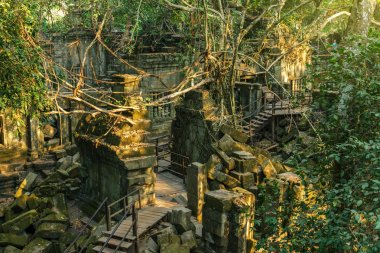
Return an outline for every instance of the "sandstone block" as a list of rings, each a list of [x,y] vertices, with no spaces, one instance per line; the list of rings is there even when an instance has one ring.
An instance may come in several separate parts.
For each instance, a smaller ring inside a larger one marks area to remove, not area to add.
[[[188,232],[184,232],[181,236],[181,239],[182,245],[186,245],[187,246],[191,249],[195,248],[197,245],[197,243],[193,232],[191,231],[186,231]]]
[[[242,143],[246,143],[248,141],[249,137],[249,136],[241,131],[234,128],[225,124],[221,126],[220,130],[223,134],[227,134],[231,136],[234,140]]]
[[[45,240],[41,238],[36,238],[27,245],[22,251],[22,253],[49,253],[52,247],[52,242]]]
[[[5,247],[9,245],[14,246],[20,248],[24,247],[28,242],[28,236],[25,234],[19,235],[7,233],[0,233],[0,247]]]
[[[232,200],[237,197],[241,195],[240,194],[232,192],[225,190],[218,190],[216,191],[211,191],[206,193],[205,196],[205,208],[211,208],[216,210],[220,212],[225,212],[231,210]]]
[[[38,218],[38,214],[36,210],[31,210],[27,212],[20,215],[15,218],[8,221],[2,224],[2,228],[4,232],[11,233],[19,233],[23,231],[35,222]]]
[[[21,250],[13,246],[6,246],[3,252],[4,253],[20,253],[21,251]]]
[[[59,239],[65,232],[67,228],[67,225],[62,223],[48,222],[42,222],[38,227],[35,233],[35,236],[40,237],[46,239]]]
[[[240,185],[240,181],[230,176],[229,175],[219,171],[215,171],[213,174],[213,176],[215,179],[217,181],[221,183],[230,188],[232,188],[236,187]]]

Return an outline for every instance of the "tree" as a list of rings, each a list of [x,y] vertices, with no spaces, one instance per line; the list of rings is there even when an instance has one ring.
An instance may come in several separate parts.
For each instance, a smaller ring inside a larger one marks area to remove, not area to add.
[[[353,5],[351,9],[351,15],[348,22],[347,29],[346,33],[350,35],[358,35],[367,36],[373,19],[376,7],[378,4],[378,0],[353,0]]]

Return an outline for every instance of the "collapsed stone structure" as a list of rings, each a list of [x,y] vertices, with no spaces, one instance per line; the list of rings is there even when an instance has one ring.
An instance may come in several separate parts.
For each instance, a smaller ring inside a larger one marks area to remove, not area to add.
[[[28,170],[21,172],[25,174],[14,196],[14,200],[7,205],[0,205],[0,251],[9,253],[12,252],[32,253],[41,252],[62,252],[71,242],[76,234],[71,228],[75,221],[75,217],[70,217],[67,201],[76,198],[81,186],[81,180],[83,176],[80,156],[75,145],[69,145],[53,151],[42,159],[29,163],[24,167]]]
[[[87,197],[97,202],[102,202],[107,196],[110,202],[117,200],[131,192],[141,188],[142,204],[150,204],[154,202],[154,190],[155,176],[153,168],[156,164],[155,145],[147,142],[147,139],[151,125],[147,109],[142,108],[133,110],[123,116],[132,119],[133,124],[123,119],[115,119],[106,115],[97,115],[95,118],[90,115],[84,116],[78,126],[78,130],[76,134],[76,141],[83,159],[83,165],[86,169],[87,178],[84,182],[84,192]],[[138,95],[136,96],[127,98],[125,102],[128,106],[141,106],[142,98]],[[138,80],[134,83],[126,82],[124,89],[125,92],[130,92],[137,91],[138,87]],[[129,75],[119,77],[131,78]]]
[[[255,226],[254,220],[257,215],[266,215],[265,211],[269,213],[272,210],[265,210],[264,213],[256,214],[255,210],[265,205],[266,199],[258,198],[259,195],[274,195],[275,206],[271,203],[270,208],[280,211],[291,202],[302,199],[303,188],[300,177],[292,172],[292,168],[284,165],[272,158],[268,151],[245,144],[249,139],[239,130],[225,124],[217,130],[211,124],[218,122],[215,118],[210,122],[210,108],[214,107],[207,91],[193,91],[186,95],[183,105],[176,109],[179,115],[173,125],[173,131],[176,131],[175,125],[180,126],[181,131],[175,132],[177,152],[190,157],[192,162],[187,171],[187,185],[188,207],[192,210],[192,214],[203,224],[203,237],[206,252],[255,252],[255,241],[260,235],[254,233],[266,225]],[[201,128],[204,133],[198,141],[198,134],[191,134],[194,130],[198,133]],[[285,197],[291,195],[295,197],[291,198]],[[194,150],[199,148],[198,152]]]

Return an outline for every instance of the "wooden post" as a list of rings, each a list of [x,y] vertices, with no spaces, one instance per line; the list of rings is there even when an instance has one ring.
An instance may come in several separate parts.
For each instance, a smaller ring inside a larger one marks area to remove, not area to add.
[[[135,202],[132,206],[132,214],[133,230],[133,234],[136,238],[135,245],[135,252],[138,253],[139,251],[138,233],[138,225],[137,227],[138,220],[138,216],[135,209]]]
[[[138,194],[139,208],[140,210],[142,207],[141,201],[141,197],[140,190],[142,189],[139,189]]]
[[[158,147],[159,143],[159,139],[157,137],[156,142],[156,164],[154,170],[155,173],[158,173],[158,161],[159,151],[158,152],[159,145]]]
[[[108,201],[106,201],[105,204],[106,217],[106,221],[107,231],[110,231],[111,229],[111,220],[110,213],[110,209],[108,205]]]
[[[128,213],[127,212],[127,198],[126,195],[123,199],[123,204],[124,214]]]

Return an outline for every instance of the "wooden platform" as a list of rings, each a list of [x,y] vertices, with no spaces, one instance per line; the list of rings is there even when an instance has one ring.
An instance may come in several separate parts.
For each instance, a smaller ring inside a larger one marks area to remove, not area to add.
[[[147,206],[138,211],[138,228],[137,230],[138,238],[145,235],[148,231],[160,222],[167,214],[170,209],[168,208],[153,206]],[[114,234],[111,239],[108,243],[106,248],[101,251],[103,252],[113,252],[122,240],[126,233],[132,225],[132,217],[130,216],[123,221]],[[136,239],[134,238],[132,228],[126,238],[122,243],[120,249],[116,252],[126,252],[130,253],[134,252],[133,249],[133,241]],[[107,239],[111,234],[115,226],[109,231],[103,231],[103,236],[98,241],[98,246],[93,248],[94,252],[100,252],[102,246],[107,240]]]

